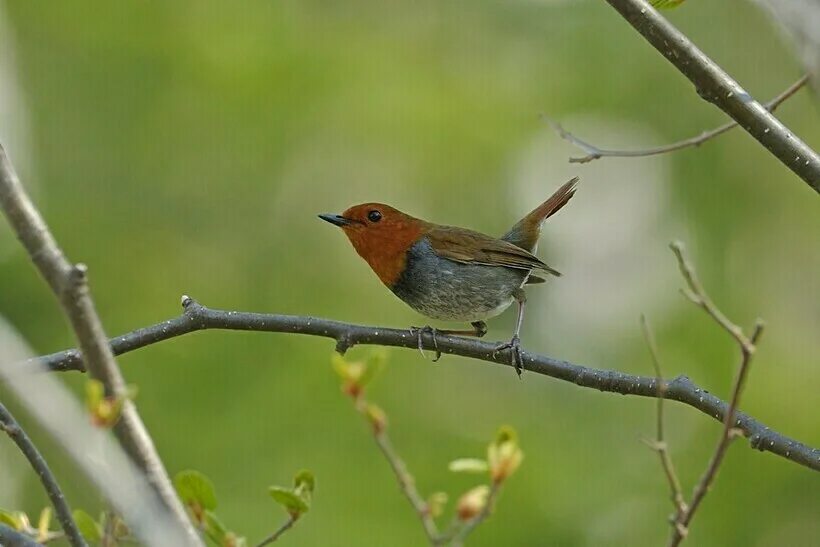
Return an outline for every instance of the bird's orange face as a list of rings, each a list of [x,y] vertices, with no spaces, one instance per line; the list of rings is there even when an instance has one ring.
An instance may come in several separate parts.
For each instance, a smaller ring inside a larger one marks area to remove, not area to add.
[[[353,245],[359,255],[366,260],[373,270],[386,285],[391,286],[396,282],[406,266],[406,252],[421,236],[426,228],[426,223],[384,204],[376,203],[366,203],[351,207],[339,215],[325,214],[319,215],[322,219],[335,225],[340,226]]]

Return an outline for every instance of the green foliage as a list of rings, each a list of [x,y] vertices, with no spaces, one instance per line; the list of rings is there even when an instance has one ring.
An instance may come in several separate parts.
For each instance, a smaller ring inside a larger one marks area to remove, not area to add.
[[[460,458],[450,462],[448,469],[453,472],[462,473],[486,473],[489,468],[487,461],[485,460],[474,458]]]
[[[102,538],[103,527],[92,517],[88,513],[81,509],[75,509],[72,514],[74,519],[81,534],[88,542],[99,542]]]
[[[364,390],[383,369],[386,364],[387,356],[385,348],[378,348],[370,352],[370,353],[364,361],[349,361],[343,356],[336,352],[334,352],[331,358],[331,363],[333,368],[342,381],[342,390],[349,395],[355,398],[359,397]]]
[[[279,486],[273,486],[269,487],[269,494],[277,503],[284,507],[294,520],[309,511],[312,495],[315,485],[315,479],[313,473],[307,470],[301,470],[295,475],[293,488],[287,488]]]
[[[677,7],[683,4],[686,0],[651,0],[651,5],[656,8],[661,9],[672,9]]]
[[[195,506],[203,510],[214,510],[217,505],[217,501],[214,487],[212,482],[200,472],[193,470],[186,470],[177,474],[174,479],[174,484],[178,494],[183,503],[190,507]]]
[[[0,523],[5,524],[18,531],[24,530],[28,524],[28,519],[25,513],[18,511],[11,511],[3,509],[0,509]]]

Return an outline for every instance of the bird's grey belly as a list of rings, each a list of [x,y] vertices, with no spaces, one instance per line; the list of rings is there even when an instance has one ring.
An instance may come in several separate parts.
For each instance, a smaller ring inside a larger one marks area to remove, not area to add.
[[[408,250],[406,267],[399,280],[390,288],[396,295],[421,314],[435,319],[451,321],[476,321],[494,316],[504,311],[513,302],[513,292],[522,286],[529,272],[503,267],[459,263],[436,255],[427,241],[422,239]]]

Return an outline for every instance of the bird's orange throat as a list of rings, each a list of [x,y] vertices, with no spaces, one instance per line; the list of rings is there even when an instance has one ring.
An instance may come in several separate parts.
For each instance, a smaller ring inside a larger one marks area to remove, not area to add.
[[[398,280],[406,267],[408,249],[420,239],[424,232],[424,227],[417,219],[409,219],[405,221],[391,222],[388,229],[379,229],[383,226],[365,228],[354,225],[342,227],[345,233],[358,253],[370,266],[384,284],[391,288]]]

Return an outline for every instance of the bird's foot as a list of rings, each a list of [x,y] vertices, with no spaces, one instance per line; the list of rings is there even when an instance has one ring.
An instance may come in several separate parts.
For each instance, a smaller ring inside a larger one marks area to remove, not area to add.
[[[510,350],[511,358],[511,363],[520,379],[523,369],[523,356],[521,348],[520,339],[519,335],[514,335],[509,342],[499,344],[493,351],[493,357],[496,357],[497,354],[505,350]]]
[[[423,358],[426,358],[423,345],[423,335],[427,333],[431,335],[435,352],[435,356],[432,361],[437,362],[441,356],[441,352],[438,347],[437,338],[437,329],[428,325],[421,327],[410,326],[410,334],[417,337],[418,348]]]

